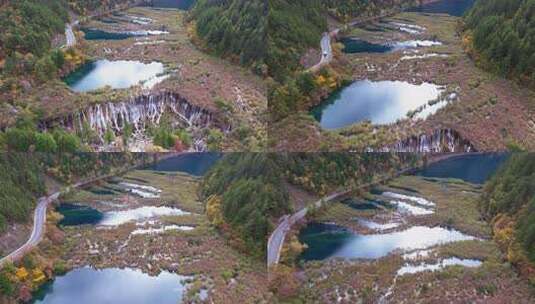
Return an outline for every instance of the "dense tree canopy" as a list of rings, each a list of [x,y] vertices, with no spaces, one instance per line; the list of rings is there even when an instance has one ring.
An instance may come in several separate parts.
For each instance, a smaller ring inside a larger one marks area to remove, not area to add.
[[[391,10],[392,9],[405,7],[409,5],[415,5],[420,2],[417,0],[321,0],[321,1],[331,16],[341,21],[349,21],[353,18],[367,16],[375,16],[379,15],[385,11],[385,9]]]
[[[0,57],[11,56],[16,52],[24,54],[30,53],[39,57],[46,53],[50,48],[53,35],[64,31],[64,26],[68,19],[67,8],[67,4],[62,0],[48,0],[44,1],[34,0],[11,0],[8,4],[4,5],[0,11],[0,39]]]
[[[64,64],[64,57],[62,52],[54,48],[53,42],[55,37],[64,32],[65,24],[68,20],[67,3],[63,0],[48,0],[44,1],[34,0],[11,0],[4,4],[0,10],[0,67],[0,91],[7,92],[13,87],[13,78],[22,77],[43,82],[51,79]],[[2,81],[6,79],[10,81]]]
[[[192,10],[191,14],[196,23],[197,34],[205,41],[207,47],[215,51],[218,55],[234,59],[244,65],[254,65],[258,72],[262,72],[266,48],[265,44],[266,24],[266,16],[267,7],[265,1],[261,0],[198,0]]]
[[[1,233],[9,222],[16,222],[25,221],[30,212],[35,206],[35,198],[44,193],[45,189],[43,178],[43,171],[37,160],[24,154],[13,154],[1,153],[0,158],[0,231]]]
[[[414,167],[421,157],[415,154],[368,153],[351,153],[300,153],[282,154],[278,157],[282,171],[284,169],[286,178],[292,183],[304,188],[307,190],[320,195],[325,195],[339,188],[355,187],[369,182],[379,175],[386,176],[392,175],[407,167]]]
[[[318,46],[322,33],[328,29],[320,0],[269,0],[268,27],[268,54],[267,63],[269,67],[270,75],[279,81],[283,81],[287,77],[291,76],[291,72],[299,68],[299,59],[307,48],[314,48]]]
[[[203,184],[202,191],[203,197],[217,196],[221,203],[220,212],[225,222],[238,232],[246,244],[260,255],[265,254],[268,233],[272,229],[270,221],[288,212],[288,192],[284,186],[281,171],[272,154],[260,153],[234,153],[228,154],[213,167],[206,175]]]
[[[517,78],[524,82],[535,83],[535,0],[479,0],[465,18],[466,26],[473,47],[478,58],[483,66],[500,74],[508,77]]]
[[[514,154],[511,158],[495,175],[486,185],[484,194],[481,204],[481,208],[484,215],[489,218],[504,214],[511,217],[516,220],[516,235],[523,245],[531,260],[535,261],[535,154]]]

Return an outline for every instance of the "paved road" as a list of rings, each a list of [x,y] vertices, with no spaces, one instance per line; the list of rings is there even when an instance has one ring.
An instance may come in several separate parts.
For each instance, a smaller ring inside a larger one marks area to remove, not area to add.
[[[328,196],[324,197],[317,201],[312,204],[312,206],[306,207],[291,215],[286,215],[282,217],[277,227],[272,233],[268,241],[268,246],[267,261],[268,267],[279,263],[281,250],[285,240],[286,234],[295,223],[305,218],[306,215],[310,209],[315,209],[321,207],[323,204],[341,197],[351,192],[351,190],[345,190],[333,193]]]
[[[337,30],[333,31],[324,33],[321,40],[320,44],[321,48],[321,58],[319,62],[308,70],[311,72],[316,72],[320,70],[323,66],[329,64],[332,60],[333,58],[331,42],[332,36],[337,35],[335,34],[339,31]]]
[[[315,65],[309,68],[308,71],[313,73],[318,71],[324,66],[328,64],[332,61],[333,57],[332,48],[332,40],[337,36],[341,29],[342,28],[337,28],[329,32],[324,33],[320,42],[321,52],[321,57],[319,62]],[[392,14],[391,12],[390,14],[386,14],[378,16],[368,18],[364,19],[359,19],[348,23],[344,26],[349,28],[352,27],[369,22],[383,18]]]
[[[16,250],[4,258],[0,259],[0,266],[9,261],[13,261],[19,259],[26,253],[34,247],[40,242],[45,231],[46,215],[47,208],[50,204],[52,202],[58,198],[61,192],[57,192],[49,196],[39,198],[37,206],[34,212],[34,220],[32,233],[26,243]]]
[[[99,180],[104,180],[121,174],[146,164],[140,163],[142,164],[137,164],[125,169],[122,171],[94,178],[76,183],[66,188],[65,190],[56,192],[49,196],[39,198],[36,209],[34,211],[33,229],[29,239],[25,244],[8,255],[0,259],[0,268],[6,261],[15,261],[21,258],[29,251],[39,244],[45,232],[45,230],[47,207],[63,193],[67,193],[71,190],[91,184]],[[174,153],[168,153],[160,155],[155,161],[159,161],[177,156],[182,154],[185,152],[178,152]]]

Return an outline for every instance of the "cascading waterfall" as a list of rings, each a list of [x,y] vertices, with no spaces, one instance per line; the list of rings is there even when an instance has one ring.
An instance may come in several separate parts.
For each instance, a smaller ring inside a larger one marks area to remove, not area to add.
[[[145,139],[145,132],[148,126],[158,126],[164,114],[170,114],[176,123],[200,135],[199,129],[211,127],[219,127],[225,134],[231,130],[231,126],[218,124],[212,112],[190,103],[184,98],[173,92],[163,91],[156,93],[146,93],[133,97],[126,101],[105,103],[92,105],[82,110],[43,124],[43,129],[47,129],[53,125],[59,125],[64,128],[74,131],[83,130],[85,126],[95,131],[98,136],[102,141],[107,130],[113,131],[117,135],[122,134],[126,124],[132,126],[134,138]],[[192,149],[199,151],[205,150],[204,139],[194,135]]]
[[[458,132],[452,129],[436,129],[431,135],[427,134],[421,134],[418,136],[413,136],[398,142],[392,146],[384,147],[381,151],[388,152],[392,151],[395,152],[427,153],[458,152],[476,152],[476,150],[470,142],[462,137]]]
[[[89,127],[94,130],[100,135],[103,135],[108,129],[112,129],[116,133],[121,133],[127,123],[133,126],[134,132],[143,132],[146,128],[146,124],[159,125],[162,117],[164,113],[169,112],[175,114],[179,121],[183,123],[188,127],[208,127],[212,121],[212,114],[209,112],[197,106],[192,105],[184,99],[179,97],[174,94],[166,92],[158,95],[150,94],[137,96],[125,102],[98,104],[91,106],[76,114],[77,127],[81,130],[84,122],[88,123]],[[67,119],[64,127],[75,127],[68,124],[74,119]]]

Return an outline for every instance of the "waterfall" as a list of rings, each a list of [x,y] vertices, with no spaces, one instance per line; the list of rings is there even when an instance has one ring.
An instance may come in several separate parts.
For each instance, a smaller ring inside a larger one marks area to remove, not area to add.
[[[476,150],[472,144],[467,140],[461,137],[461,135],[456,131],[452,129],[435,129],[432,134],[421,134],[417,136],[413,136],[398,142],[390,146],[385,147],[380,151],[388,152],[392,151],[397,152],[408,152],[427,153],[431,152],[435,153],[450,152],[450,153],[457,152],[476,152]]]
[[[145,93],[132,97],[126,101],[95,104],[73,113],[40,123],[41,129],[48,129],[57,126],[73,131],[82,131],[85,125],[95,132],[102,141],[107,130],[111,130],[117,135],[122,134],[124,129],[127,124],[132,126],[134,137],[143,137],[148,126],[159,126],[164,113],[172,118],[172,123],[177,124],[195,133],[193,140],[192,148],[197,151],[206,150],[206,144],[201,131],[205,128],[216,127],[226,134],[233,128],[228,124],[221,123],[210,110],[192,104],[178,94],[167,91],[162,91],[155,93]]]
[[[144,94],[134,97],[127,101],[117,102],[111,102],[93,105],[74,113],[70,114],[59,119],[59,125],[65,128],[73,130],[78,129],[80,131],[85,123],[100,136],[110,129],[119,135],[123,130],[126,124],[131,124],[135,132],[143,132],[148,125],[159,125],[162,117],[166,113],[172,113],[175,119],[186,127],[210,127],[214,122],[213,114],[209,111],[198,106],[193,105],[176,94],[168,92],[162,92],[158,94]]]

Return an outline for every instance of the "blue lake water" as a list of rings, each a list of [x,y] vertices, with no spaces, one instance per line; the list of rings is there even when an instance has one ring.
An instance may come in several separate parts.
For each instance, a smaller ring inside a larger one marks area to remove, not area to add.
[[[383,234],[363,235],[357,234],[342,227],[333,224],[311,223],[301,230],[299,237],[300,242],[307,244],[308,248],[301,254],[301,259],[306,260],[321,260],[329,258],[364,259],[374,259],[383,257],[397,250],[406,251],[428,248],[437,245],[464,240],[473,240],[474,238],[457,231],[439,227],[433,227],[415,226],[402,231]]]
[[[124,33],[109,32],[97,29],[87,28],[81,28],[81,30],[84,34],[84,38],[87,40],[122,40],[127,39],[134,36],[133,34],[124,32]],[[113,21],[114,20],[110,21],[104,21],[102,22],[108,23]],[[105,19],[108,20],[110,19]]]
[[[33,304],[107,304],[144,304],[148,303],[169,304],[181,303],[186,288],[184,282],[187,277],[167,272],[163,272],[156,276],[150,276],[138,270],[110,268],[101,270],[86,267],[73,270],[62,276],[58,277],[53,281],[42,286],[34,295]]]
[[[441,0],[437,1],[409,9],[409,11],[413,12],[432,13],[436,13],[447,14],[460,17],[475,4],[475,0]]]
[[[341,202],[343,203],[354,209],[358,210],[362,210],[379,209],[378,205],[387,208],[392,208],[392,206],[385,202],[379,201],[371,201],[360,199],[349,198]]]
[[[104,214],[97,210],[87,206],[65,203],[61,203],[55,210],[64,216],[64,217],[59,223],[60,226],[68,226],[83,225],[87,224],[94,225],[100,222],[103,218]]]
[[[152,0],[152,7],[169,8],[175,8],[183,10],[188,10],[192,7],[195,2],[195,0]]]
[[[367,120],[369,120],[374,124],[387,124],[396,122],[396,120],[406,118],[409,111],[415,110],[440,96],[441,90],[439,86],[428,83],[417,85],[399,81],[382,81],[374,82],[367,80],[357,81],[346,87],[330,95],[326,100],[316,107],[311,110],[311,113],[324,129],[336,129]],[[430,107],[430,111],[423,111],[418,117],[423,118],[433,113],[439,108],[435,107]]]
[[[343,52],[348,53],[362,53],[366,52],[373,53],[384,53],[392,51],[393,47],[385,45],[372,43],[364,40],[352,38],[344,38],[340,40],[344,46]]]
[[[505,153],[488,153],[490,154],[464,155],[451,158],[434,163],[423,169],[417,172],[417,175],[426,177],[445,178],[457,178],[471,183],[482,184],[490,178],[502,163],[509,158],[509,154]]]
[[[437,45],[441,45],[442,43],[438,41],[428,40],[411,40],[394,42],[389,44],[381,44],[373,43],[360,39],[352,37],[347,37],[340,40],[344,46],[343,52],[350,54],[359,53],[383,53],[399,51],[401,50],[435,46]]]
[[[148,82],[155,79],[165,71],[163,64],[158,62],[144,63],[137,61],[129,61],[123,60],[117,61],[99,60],[92,62],[88,62],[66,77],[64,80],[71,88],[74,92],[87,92],[103,88],[109,86],[114,89],[125,89],[144,82]]]
[[[166,172],[185,172],[192,175],[202,176],[223,156],[219,153],[206,152],[208,153],[189,153],[166,159],[145,168],[146,170],[150,170]]]

